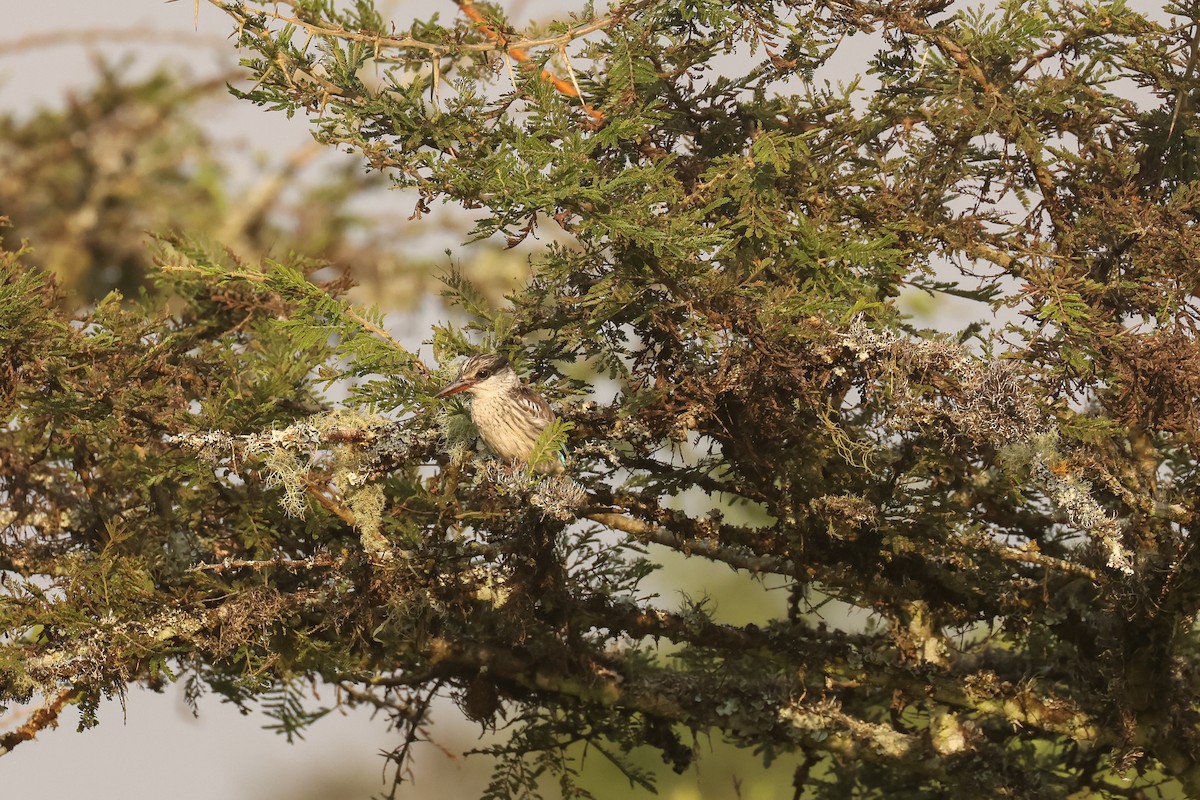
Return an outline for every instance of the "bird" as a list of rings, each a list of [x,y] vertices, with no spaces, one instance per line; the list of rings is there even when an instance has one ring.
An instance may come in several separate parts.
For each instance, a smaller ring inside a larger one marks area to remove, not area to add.
[[[527,464],[539,435],[556,419],[548,403],[540,394],[523,383],[502,354],[486,353],[473,356],[462,365],[455,380],[436,394],[434,398],[444,398],[463,392],[471,395],[470,412],[471,418],[484,441],[493,452],[503,460],[513,464]],[[564,467],[558,458],[548,458],[530,466],[541,474],[558,474]]]

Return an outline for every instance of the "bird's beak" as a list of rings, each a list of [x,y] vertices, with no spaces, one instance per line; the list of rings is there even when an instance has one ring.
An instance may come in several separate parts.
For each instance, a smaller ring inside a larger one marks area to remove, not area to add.
[[[444,398],[459,393],[468,389],[474,384],[460,379],[457,379],[444,388],[433,397],[438,398]]]

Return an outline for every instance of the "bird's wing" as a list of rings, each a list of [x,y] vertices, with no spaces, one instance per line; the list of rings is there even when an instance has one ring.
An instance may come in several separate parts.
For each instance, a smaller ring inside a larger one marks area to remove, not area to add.
[[[548,403],[540,394],[526,386],[520,386],[514,392],[516,401],[522,408],[537,418],[543,428],[554,420],[555,416]]]

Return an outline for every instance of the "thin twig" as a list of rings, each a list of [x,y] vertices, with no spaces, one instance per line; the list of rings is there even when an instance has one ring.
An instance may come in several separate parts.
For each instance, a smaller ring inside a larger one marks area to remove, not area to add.
[[[38,33],[6,41],[0,41],[0,55],[16,54],[23,51],[68,45],[87,44],[94,45],[110,43],[124,45],[132,41],[144,41],[150,44],[165,44],[215,48],[224,44],[218,37],[199,38],[194,34],[186,34],[176,31],[163,30],[149,27],[128,27],[124,28],[103,28],[74,31],[55,30],[47,33]]]
[[[512,67],[508,60],[508,56],[526,68],[536,69],[527,50],[537,45],[528,40],[511,42],[506,35],[495,28],[475,5],[474,0],[454,0],[462,12],[475,23],[483,34],[503,48],[511,78]],[[583,98],[572,70],[568,67],[571,79],[569,82],[542,67],[539,74],[541,79],[552,84],[561,94],[580,99],[584,111],[594,120],[598,122],[604,119],[604,113],[588,104]],[[565,55],[566,45],[576,37],[557,43],[557,49]],[[616,14],[605,18],[606,26],[615,20]],[[513,77],[514,91],[516,91],[516,83]]]
[[[264,6],[256,12],[297,27],[318,36],[353,41],[369,42],[381,49],[419,49],[445,52],[449,49],[445,43],[424,41],[411,37],[392,37],[347,30],[342,28],[328,28],[313,24],[296,17],[274,11]],[[595,19],[575,27],[558,36],[525,39],[521,38],[455,44],[452,50],[460,52],[489,52],[501,50],[542,48],[563,46],[590,33],[609,27],[616,21],[615,14]],[[239,15],[236,8],[231,8],[222,0],[209,0],[213,5],[243,21],[245,17],[244,12]],[[273,1],[270,5],[280,5]]]
[[[328,553],[320,553],[310,558],[304,559],[292,559],[282,556],[274,558],[258,560],[250,559],[225,559],[218,563],[201,563],[189,568],[188,572],[211,572],[219,574],[232,570],[241,569],[261,570],[271,568],[281,568],[294,571],[323,568],[330,568],[338,566],[338,560]]]
[[[696,555],[725,563],[735,568],[757,573],[770,573],[791,576],[795,571],[794,563],[788,559],[746,553],[708,540],[684,537],[663,527],[638,519],[614,513],[591,513],[587,518],[611,528],[629,533],[644,541],[666,546],[688,555]]]
[[[76,696],[76,689],[64,689],[42,706],[34,711],[26,722],[15,730],[0,736],[0,755],[6,754],[18,745],[36,737],[37,733],[49,727],[54,727],[57,723],[58,716],[64,706]]]

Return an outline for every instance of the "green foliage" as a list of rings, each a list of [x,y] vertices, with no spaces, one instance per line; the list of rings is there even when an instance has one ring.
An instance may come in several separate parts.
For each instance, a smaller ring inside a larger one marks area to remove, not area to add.
[[[564,460],[563,451],[569,435],[576,425],[568,420],[556,419],[545,428],[538,437],[528,458],[528,463],[531,468],[552,460],[559,461]]]
[[[302,731],[327,714],[331,709],[310,710],[306,705],[308,694],[304,687],[288,682],[264,694],[261,703],[264,714],[277,722],[266,725],[266,728],[286,737],[290,744],[296,739],[303,739]]]

